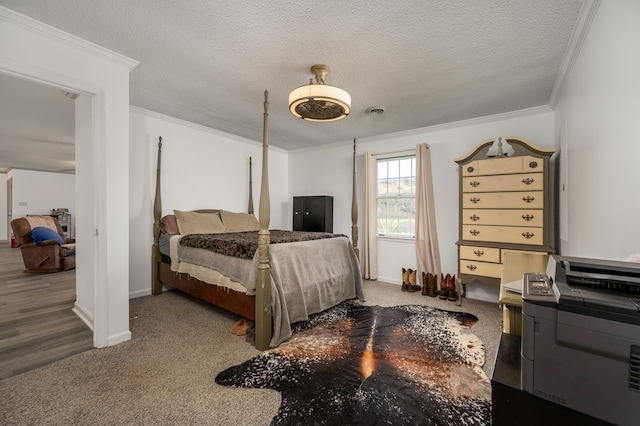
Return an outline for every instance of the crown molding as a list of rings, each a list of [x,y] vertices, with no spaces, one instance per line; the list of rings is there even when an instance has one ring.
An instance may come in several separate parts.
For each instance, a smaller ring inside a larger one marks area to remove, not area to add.
[[[238,141],[247,144],[259,147],[262,147],[263,143],[261,142],[246,138],[233,134],[225,132],[209,127],[178,118],[168,115],[143,108],[134,105],[130,105],[130,112],[136,114],[147,117],[154,118],[203,132]],[[270,145],[268,150],[278,152],[287,153],[290,151]]]
[[[553,112],[548,105],[541,106],[518,110],[486,116],[479,117],[425,127],[413,129],[367,137],[357,138],[358,144],[390,139],[397,139],[427,133],[489,123],[504,120],[533,115],[544,113]],[[333,148],[337,148],[353,144],[353,140],[348,141],[343,141],[316,147],[308,147],[287,151],[290,153],[300,153]]]
[[[56,28],[21,14],[0,5],[0,21],[5,21],[13,24],[41,34],[48,38],[56,40],[118,65],[126,67],[130,71],[139,65],[139,62],[135,60],[68,33]]]

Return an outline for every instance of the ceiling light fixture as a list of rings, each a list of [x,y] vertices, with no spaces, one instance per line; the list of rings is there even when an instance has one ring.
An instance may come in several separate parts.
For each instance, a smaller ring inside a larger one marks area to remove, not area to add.
[[[315,76],[315,84],[312,78],[308,85],[302,86],[295,89],[289,94],[289,109],[294,116],[310,121],[322,122],[326,122],[339,120],[347,116],[351,110],[351,96],[344,90],[334,86],[326,85],[324,79],[330,70],[327,65],[319,64],[311,66],[311,71]]]

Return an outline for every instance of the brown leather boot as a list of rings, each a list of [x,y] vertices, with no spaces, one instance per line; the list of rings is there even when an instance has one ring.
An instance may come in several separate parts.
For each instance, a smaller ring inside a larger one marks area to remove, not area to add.
[[[455,282],[455,273],[452,277],[451,275],[448,286],[448,295],[447,299],[450,301],[454,301],[458,300],[458,293],[456,289]]]
[[[406,268],[402,268],[402,291],[407,291],[409,287],[409,273]]]
[[[450,278],[450,274],[445,275],[443,278],[441,273],[441,278],[440,289],[438,294],[440,299],[445,300],[448,298],[448,287]]]
[[[409,286],[408,291],[411,292],[416,292],[421,290],[421,286],[416,283],[416,277],[417,271],[410,269],[409,270]]]
[[[429,285],[429,276],[424,272],[422,272],[421,275],[422,281],[421,279],[422,285],[422,287],[421,294],[425,296],[428,295]]]
[[[429,286],[427,295],[431,297],[435,297],[438,295],[438,291],[437,280],[438,278],[436,274],[428,274],[428,286]]]

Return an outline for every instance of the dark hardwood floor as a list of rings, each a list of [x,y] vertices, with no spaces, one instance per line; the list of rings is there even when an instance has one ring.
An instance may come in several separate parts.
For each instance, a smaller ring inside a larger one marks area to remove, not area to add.
[[[19,248],[10,248],[9,243],[0,243],[0,380],[49,364],[87,350],[93,347],[93,332],[72,311],[75,300],[75,270],[46,274],[23,273],[24,266]]]

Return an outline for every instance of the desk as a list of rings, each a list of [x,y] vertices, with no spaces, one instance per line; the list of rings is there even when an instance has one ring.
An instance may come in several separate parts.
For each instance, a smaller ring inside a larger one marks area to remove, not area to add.
[[[514,282],[518,282],[522,283],[523,274],[531,272],[545,272],[548,261],[548,253],[544,252],[521,251],[503,250],[503,268],[500,287],[499,300],[499,304],[503,306],[503,332],[520,336],[522,331],[522,300],[521,293],[510,291],[505,288],[505,284]]]
[[[49,215],[57,219],[61,227],[66,238],[73,238],[73,234],[71,224],[71,215],[67,213],[59,213],[53,214]]]

